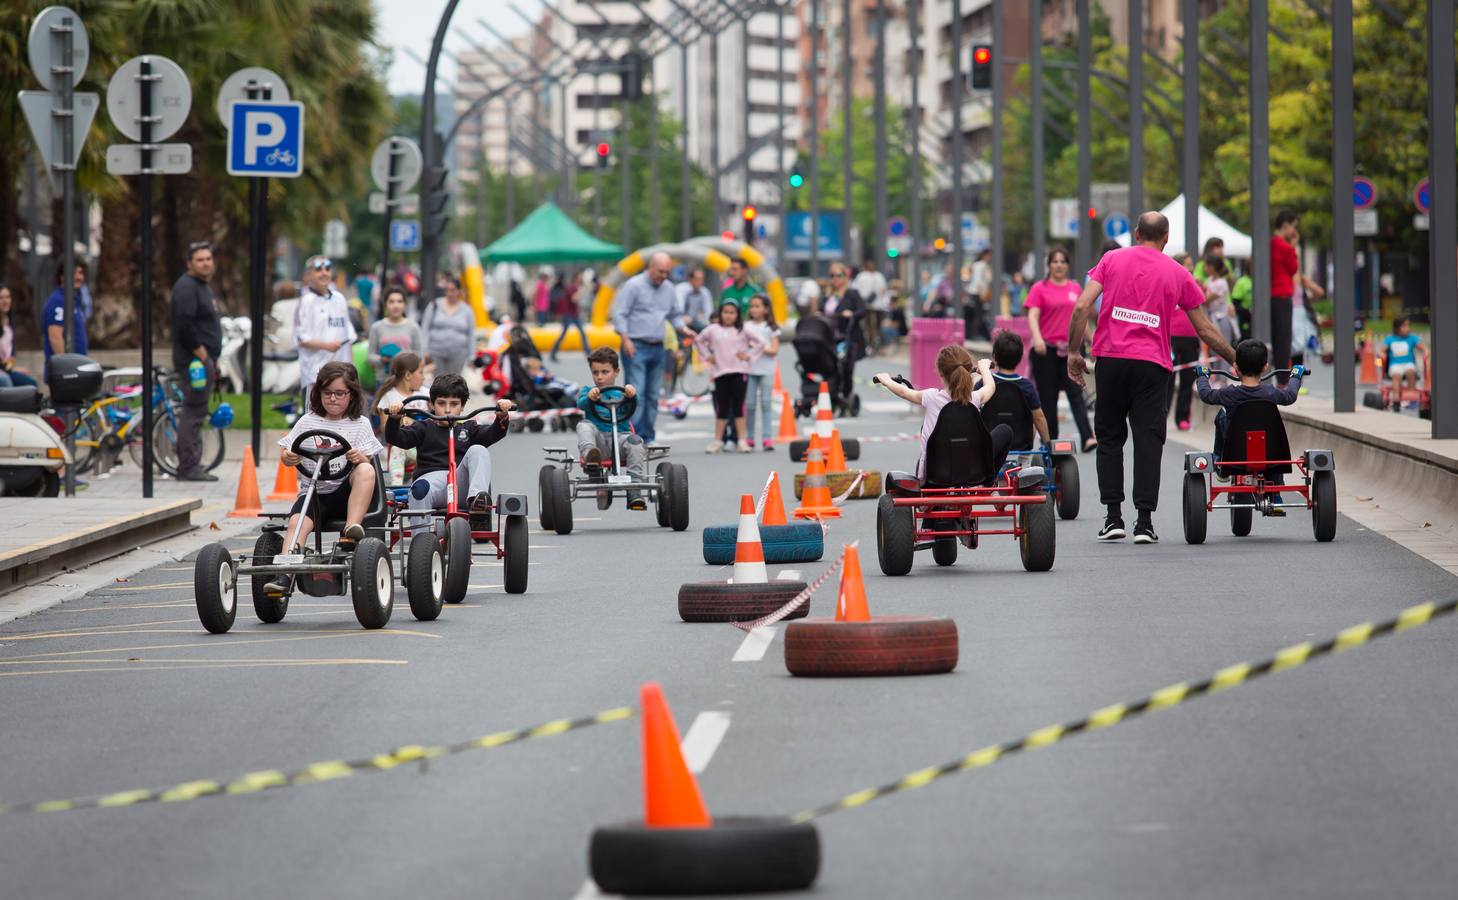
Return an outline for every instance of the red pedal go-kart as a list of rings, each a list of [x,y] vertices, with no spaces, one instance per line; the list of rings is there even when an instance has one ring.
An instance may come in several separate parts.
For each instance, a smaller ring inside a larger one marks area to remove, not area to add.
[[[1334,539],[1337,525],[1337,500],[1334,471],[1334,454],[1328,449],[1308,449],[1294,459],[1277,405],[1268,401],[1254,401],[1242,404],[1230,415],[1226,426],[1222,457],[1210,451],[1187,452],[1183,493],[1183,524],[1186,543],[1201,544],[1206,538],[1208,512],[1228,508],[1232,533],[1237,536],[1249,535],[1255,511],[1265,516],[1285,514],[1278,511],[1291,508],[1310,509],[1315,540],[1326,543]],[[1294,471],[1301,477],[1299,483],[1283,484],[1279,478]],[[1263,375],[1262,381],[1292,371],[1280,369]],[[1299,502],[1280,502],[1280,495],[1297,495]],[[1233,373],[1215,371],[1236,380]]]
[[[1431,394],[1431,355],[1424,357],[1423,381],[1414,387],[1407,387],[1397,384],[1394,379],[1388,377],[1385,365],[1380,369],[1378,390],[1364,392],[1363,405],[1367,408],[1400,412],[1407,405],[1416,404],[1419,417],[1423,419],[1432,419]]]
[[[1045,489],[1047,474],[1042,467],[1005,467],[1001,473],[994,464],[990,434],[976,407],[952,403],[943,408],[926,447],[926,478],[895,471],[886,474],[886,493],[880,498],[877,513],[877,545],[880,568],[885,575],[906,575],[911,569],[915,552],[930,548],[937,565],[948,566],[955,564],[959,545],[975,550],[982,535],[1011,535],[1018,540],[1022,566],[1028,571],[1047,571],[1053,567],[1056,548],[1056,515],[1054,499]]]

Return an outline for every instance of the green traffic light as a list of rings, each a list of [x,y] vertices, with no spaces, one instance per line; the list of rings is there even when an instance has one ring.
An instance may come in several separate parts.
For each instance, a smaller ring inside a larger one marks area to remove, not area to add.
[[[893,247],[887,249],[887,254],[888,258],[897,258],[899,255],[899,250]]]
[[[803,184],[805,178],[798,172],[793,172],[789,177],[789,184],[791,188],[799,189]]]

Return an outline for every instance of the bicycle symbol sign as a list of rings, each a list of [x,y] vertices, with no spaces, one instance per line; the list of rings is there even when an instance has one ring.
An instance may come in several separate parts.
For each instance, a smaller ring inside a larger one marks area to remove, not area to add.
[[[230,108],[227,171],[229,175],[272,177],[300,177],[303,169],[304,122],[304,106],[299,102],[235,101]]]

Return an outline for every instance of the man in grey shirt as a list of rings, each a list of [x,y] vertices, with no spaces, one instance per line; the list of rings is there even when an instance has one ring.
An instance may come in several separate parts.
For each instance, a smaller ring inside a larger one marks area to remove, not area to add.
[[[658,252],[650,258],[645,271],[627,280],[617,292],[612,309],[612,321],[621,341],[626,383],[633,385],[639,393],[638,407],[631,424],[646,443],[652,443],[656,436],[655,426],[665,362],[664,338],[666,324],[670,323],[687,339],[692,340],[696,333],[685,324],[683,304],[668,277],[673,262],[667,253]]]
[[[692,270],[687,280],[678,285],[676,289],[686,317],[691,327],[700,330],[707,326],[713,314],[713,296],[705,284],[705,273],[702,267]]]

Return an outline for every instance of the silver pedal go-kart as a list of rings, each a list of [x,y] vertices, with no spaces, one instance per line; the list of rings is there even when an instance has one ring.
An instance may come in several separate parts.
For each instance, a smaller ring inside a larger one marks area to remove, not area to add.
[[[277,623],[286,616],[290,595],[270,596],[265,589],[268,582],[281,575],[293,576],[295,589],[316,597],[351,595],[358,623],[369,630],[385,627],[393,611],[394,582],[390,552],[382,537],[387,526],[383,475],[376,460],[376,496],[363,521],[367,536],[352,546],[336,540],[326,551],[323,533],[337,534],[345,527],[342,521],[321,521],[315,508],[316,482],[343,480],[351,469],[330,472],[330,463],[352,449],[347,441],[330,431],[312,430],[298,436],[290,450],[315,465],[303,506],[316,522],[312,551],[284,556],[283,547],[294,545],[294,535],[283,536],[290,513],[264,513],[273,521],[266,524],[251,553],[234,559],[221,541],[206,545],[195,562],[194,584],[198,614],[204,627],[212,633],[226,633],[233,625],[237,609],[237,587],[240,577],[249,576],[255,613],[264,623]],[[330,442],[324,447],[306,447],[303,443],[310,438]]]
[[[572,469],[578,463],[572,450],[562,447],[543,447],[548,463],[539,472],[540,503],[539,516],[541,527],[561,535],[570,534],[573,528],[572,502],[584,496],[595,496],[599,510],[608,509],[614,496],[640,493],[655,505],[658,525],[683,532],[689,525],[689,492],[687,470],[682,464],[660,462],[649,480],[638,481],[623,471],[618,422],[630,419],[636,409],[637,397],[627,397],[622,387],[611,386],[600,389],[600,398],[586,409],[587,420],[610,427],[613,438],[613,457],[595,466],[583,465],[582,475],[573,478]],[[646,447],[646,461],[661,460],[669,454],[669,446],[653,444]]]

